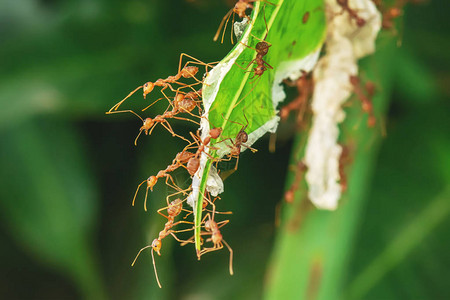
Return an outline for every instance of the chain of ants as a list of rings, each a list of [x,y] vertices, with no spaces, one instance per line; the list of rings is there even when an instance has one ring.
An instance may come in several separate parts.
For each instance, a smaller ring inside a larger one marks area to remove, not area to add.
[[[202,89],[195,90],[194,86],[204,83],[197,79],[198,67],[190,65],[190,63],[204,65],[207,73],[212,64],[204,63],[184,53],[180,57],[180,62],[177,74],[163,79],[159,79],[154,82],[148,82],[129,93],[126,97],[111,108],[106,114],[111,114],[128,112],[137,116],[143,123],[135,140],[135,144],[143,131],[146,135],[151,135],[157,124],[161,124],[172,135],[190,143],[182,151],[177,154],[171,164],[164,169],[140,183],[136,190],[132,204],[134,206],[137,195],[141,186],[146,184],[146,192],[144,202],[144,210],[147,211],[147,204],[148,190],[152,191],[159,179],[165,178],[165,184],[178,191],[167,197],[167,206],[158,210],[158,213],[167,219],[163,229],[159,233],[158,237],[149,245],[140,250],[132,264],[134,265],[141,252],[151,247],[152,259],[158,286],[161,287],[156,268],[154,252],[160,255],[163,239],[170,235],[183,245],[194,242],[194,236],[187,240],[179,239],[177,233],[195,230],[193,222],[183,221],[175,221],[182,211],[186,211],[185,219],[192,212],[182,207],[193,187],[183,190],[176,185],[171,173],[181,167],[187,170],[190,176],[194,176],[200,166],[200,156],[204,153],[217,163],[226,160],[236,159],[235,171],[238,166],[239,158],[242,147],[248,148],[253,151],[257,151],[246,145],[249,136],[245,131],[248,125],[248,119],[246,126],[228,119],[229,122],[242,125],[235,138],[226,138],[217,143],[229,141],[230,153],[227,158],[222,159],[214,158],[208,153],[207,149],[217,149],[209,145],[212,139],[217,140],[222,134],[222,128],[212,128],[206,138],[202,140],[198,131],[194,134],[190,132],[191,141],[182,136],[175,133],[168,120],[173,119],[185,120],[200,125],[197,121],[184,117],[180,117],[179,113],[187,113],[199,119],[203,118],[201,105]],[[233,274],[232,260],[233,256],[233,250],[223,238],[220,228],[227,224],[229,220],[215,222],[215,214],[226,214],[230,212],[216,212],[214,201],[210,201],[210,195],[205,191],[202,209],[207,212],[200,225],[203,229],[200,234],[202,236],[207,235],[206,243],[211,242],[212,246],[204,247],[196,253],[198,258],[207,253],[222,249],[224,245],[228,248],[230,254],[229,273]],[[121,105],[136,92],[142,88],[144,100],[156,87],[161,87],[161,92],[164,96],[143,109],[144,111],[160,100],[165,98],[169,101],[169,106],[164,113],[153,118],[143,118],[131,109],[118,110]],[[255,48],[245,45],[257,52],[257,56],[243,69],[246,70],[252,63],[257,65],[252,71],[254,75],[260,77],[267,68],[273,69],[263,58],[271,45],[265,39],[257,43]],[[239,0],[234,11],[241,17],[249,18],[245,13],[246,9],[253,8],[250,3],[256,1],[245,1]],[[194,84],[187,84],[179,81],[183,78],[196,80]],[[189,224],[190,228],[175,230],[174,227],[182,224]],[[164,91],[168,89],[175,93],[172,101]],[[180,67],[184,56],[193,60]],[[182,197],[169,202],[169,198],[182,193]],[[163,210],[167,210],[167,215],[162,214]],[[184,92],[183,89],[192,89],[188,92]],[[198,114],[193,112],[197,106]],[[212,206],[212,210],[208,209],[208,205]],[[173,87],[177,85],[177,90]]]

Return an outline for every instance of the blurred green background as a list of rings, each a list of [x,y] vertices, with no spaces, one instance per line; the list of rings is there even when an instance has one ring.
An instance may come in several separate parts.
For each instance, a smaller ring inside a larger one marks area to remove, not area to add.
[[[155,213],[170,192],[160,183],[150,195],[148,212],[143,211],[141,193],[134,208],[130,205],[137,183],[166,166],[180,150],[180,143],[159,127],[151,137],[141,137],[138,147],[132,145],[141,121],[130,115],[105,116],[105,111],[143,82],[171,75],[175,72],[181,51],[206,61],[218,61],[231,47],[211,41],[221,19],[233,2],[203,0],[179,1],[65,1],[8,0],[0,2],[0,239],[1,266],[0,299],[100,299],[147,298],[216,299],[257,299],[262,298],[269,259],[275,240],[275,210],[282,200],[292,142],[292,126],[285,124],[280,127],[276,153],[269,154],[267,137],[254,145],[260,150],[255,154],[245,152],[239,163],[239,170],[227,180],[219,209],[234,211],[222,233],[235,252],[234,277],[228,274],[228,252],[224,250],[203,256],[198,263],[193,247],[180,247],[170,239],[164,240],[162,254],[156,261],[163,289],[157,288],[149,252],[142,255],[134,268],[129,267],[138,250],[151,242],[162,228],[164,220]],[[374,164],[370,185],[365,187],[367,198],[349,249],[351,256],[347,273],[342,275],[347,292],[364,299],[450,299],[448,280],[450,276],[449,199],[450,173],[450,44],[447,0],[436,0],[419,6],[408,6],[397,36],[390,32],[383,33],[379,44],[393,39],[402,40],[402,47],[395,48],[389,92],[390,104],[386,118],[387,133]],[[175,122],[176,132],[186,133],[195,129]],[[174,176],[180,182],[187,180],[181,171]],[[140,94],[130,101],[142,101]]]

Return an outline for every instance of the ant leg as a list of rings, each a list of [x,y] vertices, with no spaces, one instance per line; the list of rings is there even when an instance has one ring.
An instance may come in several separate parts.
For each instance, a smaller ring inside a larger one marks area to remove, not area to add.
[[[273,67],[264,60],[263,59],[263,63],[270,69],[273,69]]]
[[[187,240],[182,240],[177,237],[173,232],[170,232],[170,233],[174,238],[177,241],[181,243],[183,244],[181,245],[185,245],[189,243],[195,243],[194,240],[189,239]],[[188,229],[191,230],[193,229]]]
[[[154,123],[150,129],[149,128],[148,134],[146,131],[146,135],[151,135],[152,133],[152,132],[156,126],[157,126],[158,122],[155,122],[155,125]]]
[[[245,67],[243,67],[236,62],[233,64],[239,67],[241,69],[247,72],[253,72],[251,71],[247,71],[248,67],[254,63],[256,59],[256,58],[254,59],[248,63],[249,64]]]
[[[156,103],[161,100],[165,98],[163,97],[162,97],[158,99],[154,101],[154,102],[143,109],[141,110],[144,111],[146,110]],[[168,100],[169,100],[165,94],[164,94]],[[172,105],[171,102],[170,104]]]
[[[213,207],[212,214],[212,219],[214,219],[214,218],[216,207],[214,203],[204,195],[203,194],[203,198]]]
[[[238,164],[240,155],[238,155],[237,158],[236,164],[234,170],[235,168],[235,172],[238,168]]]
[[[224,26],[225,21],[226,23],[227,24],[230,17],[234,12],[233,13],[233,9],[230,9],[227,13],[223,18],[215,35],[213,39],[213,41],[217,41],[218,38],[220,34],[222,28],[224,27],[224,32],[226,31],[226,27],[227,25]],[[223,43],[223,33],[221,43]]]
[[[186,191],[190,190],[190,188],[183,190],[175,184],[175,183],[171,175],[170,174],[166,174],[166,179],[165,183],[170,187],[178,191],[176,194],[181,193],[186,194]],[[172,182],[172,184],[168,183],[169,177]],[[170,196],[174,195],[174,194],[170,195]]]
[[[179,73],[181,70],[181,65],[183,57],[186,57],[193,60],[191,61],[186,62],[186,63],[183,68],[184,68],[190,63],[194,63],[199,65],[203,65],[209,67],[213,67],[212,65],[204,62],[192,56],[185,53],[181,53],[180,57],[179,66]]]
[[[257,84],[254,84],[251,90],[242,98],[234,105],[233,109],[237,107],[240,103],[242,103],[243,100],[250,95],[255,88],[256,88]],[[257,80],[261,80],[261,75],[256,78],[256,79],[249,83],[251,84],[255,83]],[[259,81],[258,82],[259,84]],[[245,117],[245,114],[244,115]]]
[[[113,114],[120,113],[129,112],[135,115],[143,122],[144,122],[144,119],[135,112],[131,110],[125,110],[121,111],[109,111],[104,114]]]
[[[165,129],[169,131],[169,133],[171,133],[173,137],[177,137],[189,143],[190,143],[190,141],[182,136],[175,133],[172,128],[170,124],[167,120],[164,120],[161,124]]]
[[[177,192],[174,193],[167,196],[166,199],[167,203],[169,203],[170,196],[171,197],[175,195],[181,194],[182,192],[183,196],[189,193],[186,193],[191,190],[191,187],[188,188],[183,190],[178,187]],[[173,178],[172,181],[173,183]],[[183,201],[185,201],[184,199]]]
[[[230,222],[230,220],[225,220],[223,221],[217,222],[216,225],[217,223],[217,228],[219,229],[221,228]]]
[[[240,145],[244,147],[245,147],[250,150],[254,153],[258,151],[258,150],[251,147],[247,145],[243,144]]]
[[[194,222],[179,220],[181,221],[178,221],[172,224],[172,228],[173,227],[179,224],[187,224],[194,225]],[[170,230],[170,232],[176,233],[192,231],[193,229],[193,227],[191,228],[179,230]]]
[[[214,245],[213,247],[208,248],[204,248],[204,249],[200,251],[199,256],[201,256],[209,252],[211,252],[219,250],[223,248],[223,245],[222,244],[218,244],[218,246]]]
[[[193,237],[192,235],[192,237],[185,241],[186,242],[181,243],[181,246],[184,246],[188,244],[189,243],[195,243],[194,235]]]
[[[235,14],[233,14],[233,16],[231,26],[230,36],[231,38],[231,44],[234,44],[233,39],[234,28],[235,18]]]
[[[131,96],[137,91],[142,88],[144,87],[142,86],[140,86],[138,87],[127,95],[125,98],[113,106],[109,111],[110,113],[113,110],[117,110],[120,105],[127,99]]]
[[[244,46],[257,52],[258,51],[254,48],[249,46],[248,45],[241,42],[239,42],[240,44]]]
[[[193,120],[186,118],[174,116],[173,118],[175,119],[188,121],[193,123],[199,126],[200,126],[200,123],[197,122]],[[182,112],[186,112],[191,114],[192,113],[185,111]],[[192,114],[194,117],[195,115]]]
[[[169,220],[170,220],[170,217],[163,214],[162,212],[163,210],[167,210],[169,206],[168,206],[161,208],[157,210],[157,213]]]

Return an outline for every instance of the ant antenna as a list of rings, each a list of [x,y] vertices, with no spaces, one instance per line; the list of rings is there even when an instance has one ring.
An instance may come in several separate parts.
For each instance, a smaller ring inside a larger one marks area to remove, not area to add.
[[[225,240],[222,240],[222,241],[226,246],[228,249],[230,253],[230,260],[229,269],[230,275],[234,275],[233,268],[233,251],[231,247],[229,245]]]
[[[135,144],[136,147],[137,145],[137,141],[141,134],[143,130],[144,129],[141,129],[135,140],[134,144]]]
[[[137,188],[132,202],[132,206],[134,206],[136,197],[137,197],[138,192],[142,184],[146,183],[148,180],[149,179],[145,180],[139,184]],[[147,187],[147,189],[144,205],[144,210],[147,211],[146,204],[148,189]]]
[[[155,273],[155,278],[156,276],[157,283],[160,289],[161,288],[162,288],[161,284],[159,280],[159,278],[157,272],[155,261],[154,254],[154,250],[152,247],[152,253],[151,251],[153,265]]]

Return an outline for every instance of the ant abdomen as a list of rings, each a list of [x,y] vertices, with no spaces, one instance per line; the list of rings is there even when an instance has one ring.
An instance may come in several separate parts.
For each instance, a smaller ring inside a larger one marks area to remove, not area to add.
[[[183,78],[190,78],[195,76],[198,72],[198,67],[194,66],[187,66],[181,70],[181,73],[180,73]]]

